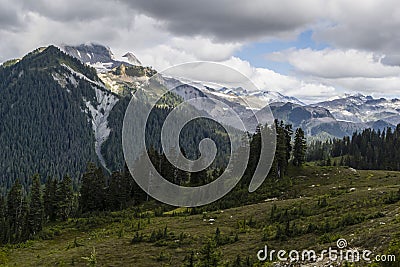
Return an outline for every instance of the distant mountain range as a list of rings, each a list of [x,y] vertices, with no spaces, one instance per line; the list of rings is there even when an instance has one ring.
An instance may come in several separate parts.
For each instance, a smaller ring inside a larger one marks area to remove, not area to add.
[[[364,123],[377,121],[381,120],[392,124],[396,124],[400,123],[399,111],[400,111],[400,99],[392,99],[388,100],[384,98],[375,99],[370,96],[365,96],[361,94],[350,95],[346,95],[335,99],[314,104],[314,106],[319,106],[328,109],[337,120],[358,123]]]
[[[15,178],[21,173],[31,174],[37,171],[56,176],[68,172],[72,175],[81,173],[87,161],[97,161],[107,168],[114,169],[122,168],[123,157],[121,149],[121,132],[123,116],[132,94],[158,72],[151,67],[144,67],[132,52],[117,59],[108,47],[97,44],[85,44],[77,46],[64,45],[60,47],[65,53],[53,46],[37,49],[21,59],[6,61],[0,68],[0,126],[1,158],[7,159],[0,163],[0,181]],[[268,104],[275,118],[304,129],[309,137],[316,138],[342,137],[365,128],[383,129],[397,125],[400,121],[400,99],[375,99],[370,96],[356,95],[347,95],[318,103],[307,105],[298,99],[268,90],[249,91],[244,88],[217,87],[199,83],[188,83],[180,78],[161,76],[158,81],[164,86],[175,88],[176,97],[185,100],[200,97],[208,98],[210,105],[195,107],[201,111],[216,114],[223,114],[224,110],[212,105],[213,101],[221,101],[234,109],[250,129],[255,129],[256,123],[254,112],[260,117],[267,116],[266,108]],[[250,111],[247,104],[252,106]]]
[[[295,127],[303,127],[308,135],[318,138],[341,137],[366,128],[383,129],[394,126],[400,123],[400,99],[394,99],[387,100],[383,98],[377,99],[359,94],[341,96],[335,99],[307,105],[295,97],[286,96],[278,92],[267,90],[250,91],[243,88],[211,87],[207,84],[193,83],[187,84],[186,81],[170,77],[164,77],[164,82],[170,86],[176,86],[175,92],[185,100],[198,97],[207,97],[221,101],[230,105],[250,124],[255,121],[251,112],[244,107],[249,104],[262,118],[263,108],[268,104],[275,118],[290,123]],[[115,77],[109,77],[113,69],[122,65],[141,66],[140,61],[131,53],[127,53],[128,56],[121,60],[116,60],[110,49],[101,45],[88,44],[76,46],[63,46],[64,51],[95,68],[107,86],[113,88],[119,79]],[[151,75],[135,75],[131,81],[137,86]],[[153,74],[154,70],[150,68],[147,72]]]
[[[191,83],[185,87],[180,87],[177,93],[186,99],[200,95],[205,95],[222,99],[232,103],[238,103],[243,99],[255,109],[260,109],[272,103],[290,103],[304,107],[309,111],[315,109],[316,116],[321,120],[321,111],[318,107],[327,109],[331,115],[323,116],[326,118],[333,118],[337,121],[358,124],[354,128],[364,127],[376,124],[388,126],[395,125],[400,123],[400,99],[395,99],[387,100],[383,98],[379,99],[375,99],[370,96],[364,96],[360,94],[350,95],[345,95],[336,99],[308,105],[305,104],[297,98],[283,95],[279,92],[266,90],[249,91],[244,88],[229,88],[223,87],[219,88],[211,87],[207,85]],[[90,44],[75,46],[63,46],[63,49],[69,54],[79,59],[83,62],[95,68],[101,76],[105,72],[111,72],[113,68],[118,67],[122,64],[126,64],[136,66],[141,66],[140,61],[135,57],[133,53],[127,53],[123,59],[116,60],[113,54],[109,48],[101,45]],[[170,77],[165,77],[166,82],[176,84],[176,86],[186,84],[186,82],[178,79],[174,79]],[[289,119],[283,115],[281,117],[279,112],[276,112],[276,116],[280,119]],[[290,121],[297,125],[301,125],[300,121]],[[136,81],[140,80],[140,75],[135,77]],[[298,106],[297,106],[294,112],[300,111]],[[316,134],[313,131],[309,131],[310,134]]]

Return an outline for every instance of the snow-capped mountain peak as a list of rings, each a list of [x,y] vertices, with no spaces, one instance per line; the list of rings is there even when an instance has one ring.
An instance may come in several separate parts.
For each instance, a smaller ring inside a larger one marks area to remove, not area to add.
[[[114,68],[118,67],[122,64],[136,66],[141,66],[141,63],[134,54],[129,52],[121,57],[114,55],[110,48],[106,46],[100,44],[90,43],[78,45],[77,46],[65,45],[61,45],[61,49],[71,56],[72,56],[78,59],[82,62],[91,66],[95,68],[98,72],[103,73],[110,71]]]
[[[77,46],[63,45],[61,47],[66,53],[80,60],[85,63],[92,64],[99,62],[111,62],[114,56],[109,47],[103,45],[92,43],[82,44]]]
[[[129,52],[124,55],[123,54],[123,58],[126,58],[130,64],[138,66],[142,66],[142,64],[133,53]]]

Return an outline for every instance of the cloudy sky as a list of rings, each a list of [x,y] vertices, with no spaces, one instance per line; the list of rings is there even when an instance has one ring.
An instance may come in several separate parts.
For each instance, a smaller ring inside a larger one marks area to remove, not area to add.
[[[343,94],[360,92],[378,97],[400,97],[400,6],[397,0],[376,1],[372,0],[255,0],[251,1],[215,0],[192,1],[182,0],[100,0],[90,1],[68,0],[49,0],[23,1],[0,0],[0,61],[22,56],[37,47],[52,44],[75,44],[95,42],[110,46],[117,56],[130,50],[146,65],[150,65],[160,70],[179,63],[198,60],[207,60],[221,62],[244,73],[261,89],[275,90],[288,95],[297,97],[307,102],[313,102]]]

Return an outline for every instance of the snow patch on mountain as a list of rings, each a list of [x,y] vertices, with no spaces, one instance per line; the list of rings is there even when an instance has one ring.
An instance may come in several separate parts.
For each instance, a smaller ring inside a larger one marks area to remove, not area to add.
[[[62,88],[66,88],[67,80],[66,81],[67,76],[66,75],[62,75],[58,73],[52,73],[53,80],[54,79]]]
[[[236,97],[236,96],[223,93],[214,91],[210,91],[210,93],[216,96],[222,97],[225,98],[235,99]]]
[[[101,153],[101,147],[103,143],[107,140],[110,134],[111,130],[108,126],[108,118],[111,111],[115,105],[118,101],[118,98],[112,94],[106,91],[100,89],[96,87],[93,87],[96,93],[96,103],[94,104],[90,101],[83,99],[91,118],[92,128],[94,133],[95,139],[95,151],[99,159],[101,164],[107,169],[106,165],[105,160]]]
[[[91,79],[81,73],[77,72],[67,65],[63,63],[63,64],[60,65],[67,69],[70,73],[76,76],[81,79],[85,80],[98,87],[106,89],[104,85],[100,82],[91,80]]]
[[[184,79],[171,77],[163,75],[164,83],[169,88],[178,88],[180,89],[176,92],[185,99],[190,99],[198,96],[199,95],[208,96],[212,98],[215,97],[234,103],[244,105],[244,106],[253,110],[259,110],[272,103],[286,103],[288,102],[299,105],[304,106],[305,104],[296,98],[287,96],[275,91],[260,90],[254,91],[250,91],[240,87],[236,88],[229,88],[212,84],[210,87],[207,83],[188,81]],[[200,91],[203,94],[199,94]]]
[[[101,146],[109,137],[111,130],[108,126],[108,118],[111,111],[119,99],[113,94],[100,82],[91,79],[81,73],[77,72],[67,65],[65,64],[61,64],[70,74],[66,74],[53,73],[53,78],[65,89],[68,82],[76,88],[79,84],[79,80],[83,80],[90,83],[95,91],[96,98],[92,100],[83,99],[84,102],[87,109],[85,112],[89,115],[89,120],[91,123],[95,138],[95,151],[103,167],[107,169],[105,160],[101,153]]]
[[[69,83],[70,84],[75,88],[77,88],[79,84],[79,83],[75,78],[73,74],[68,75],[66,74],[61,74],[54,72],[56,73],[52,73],[52,76],[55,81],[63,88],[67,90],[68,93],[71,93],[71,90],[67,88],[67,84]]]

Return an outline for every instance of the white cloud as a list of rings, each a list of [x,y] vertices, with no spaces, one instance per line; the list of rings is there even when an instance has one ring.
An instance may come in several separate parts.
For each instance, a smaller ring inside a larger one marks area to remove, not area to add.
[[[399,97],[400,93],[400,75],[395,77],[375,78],[364,78],[360,77],[344,78],[332,79],[328,80],[324,80],[326,83],[331,84],[337,87],[342,87],[354,92],[360,92],[364,94],[368,94],[376,96],[387,97]]]
[[[195,61],[222,61],[227,59],[231,56],[233,52],[241,47],[241,44],[235,43],[215,43],[208,39],[199,36],[195,38],[174,37],[170,36],[170,39],[166,39],[163,43],[142,48],[134,49],[134,52],[145,65],[149,65],[161,70],[172,66],[178,64]]]
[[[220,61],[229,58],[233,52],[242,46],[238,43],[219,43],[209,38],[200,36],[193,37],[176,37],[164,29],[158,20],[148,16],[121,10],[121,5],[113,9],[119,16],[102,16],[90,19],[90,15],[84,20],[71,19],[68,23],[63,20],[67,20],[66,10],[63,19],[54,19],[36,11],[28,11],[24,16],[30,23],[24,26],[22,30],[14,31],[0,28],[0,39],[7,40],[0,43],[0,61],[22,56],[38,47],[53,44],[79,44],[89,42],[97,42],[111,47],[115,54],[121,55],[129,51],[134,53],[144,64],[152,66],[159,70],[188,61],[207,60]],[[53,9],[49,6],[46,10]]]
[[[353,49],[345,50],[335,49],[313,50],[308,48],[306,49],[290,49],[285,51],[275,52],[267,56],[270,59],[284,61],[286,61],[296,68],[296,70],[304,74],[309,75],[326,78],[364,77],[378,78],[396,76],[400,74],[400,67],[387,66],[381,63],[381,59],[385,56],[381,55],[377,55],[371,52],[360,51]]]
[[[325,11],[321,16],[324,20],[330,22],[322,27],[315,27],[316,31],[314,35],[316,40],[328,43],[338,48],[365,50],[377,53],[382,53],[387,55],[386,60],[394,64],[400,65],[400,59],[398,49],[400,45],[400,31],[398,30],[400,26],[400,6],[398,0],[387,0],[383,1],[373,0],[354,1],[340,0],[327,0]]]
[[[164,44],[158,45],[153,47],[141,50],[135,52],[138,56],[139,60],[145,65],[152,66],[160,71],[175,65],[187,62],[197,61],[196,57],[192,54],[186,52],[172,47]]]
[[[315,84],[321,83],[331,88],[335,88],[339,91],[357,92],[379,96],[394,97],[400,94],[400,66],[389,66],[382,63],[384,55],[379,55],[369,52],[352,49],[347,50],[335,49],[314,50],[308,49],[290,49],[285,51],[276,52],[266,56],[270,59],[285,61],[291,64],[295,69],[295,71],[301,74],[301,79]],[[316,92],[313,98],[324,97],[317,92],[323,92],[319,89],[313,90],[309,88],[304,92]],[[293,93],[289,90],[288,94]]]
[[[256,68],[250,65],[250,63],[235,57],[223,62],[225,64],[239,71],[248,77],[259,89],[275,91],[302,99],[306,102],[314,102],[323,98],[334,96],[338,93],[334,86],[327,85],[322,81],[310,81],[302,80],[293,76],[283,75],[266,68]]]
[[[171,69],[167,69],[164,74],[189,80],[199,81],[211,84],[215,84],[232,88],[238,87],[242,87],[249,91],[256,90],[262,90],[275,91],[287,95],[297,97],[304,101],[309,103],[337,95],[337,91],[333,86],[327,85],[320,81],[305,81],[291,76],[283,75],[266,68],[257,68],[251,65],[249,62],[236,57],[232,57],[227,60],[214,64],[204,64],[201,62],[195,62],[192,64],[179,66]]]
[[[198,60],[203,60],[220,61],[228,59],[232,54],[242,46],[242,44],[236,42],[236,43],[227,42],[225,43],[215,43],[211,39],[198,36],[194,37],[196,38],[190,38],[176,37],[172,39],[171,44],[178,49],[192,52]]]

